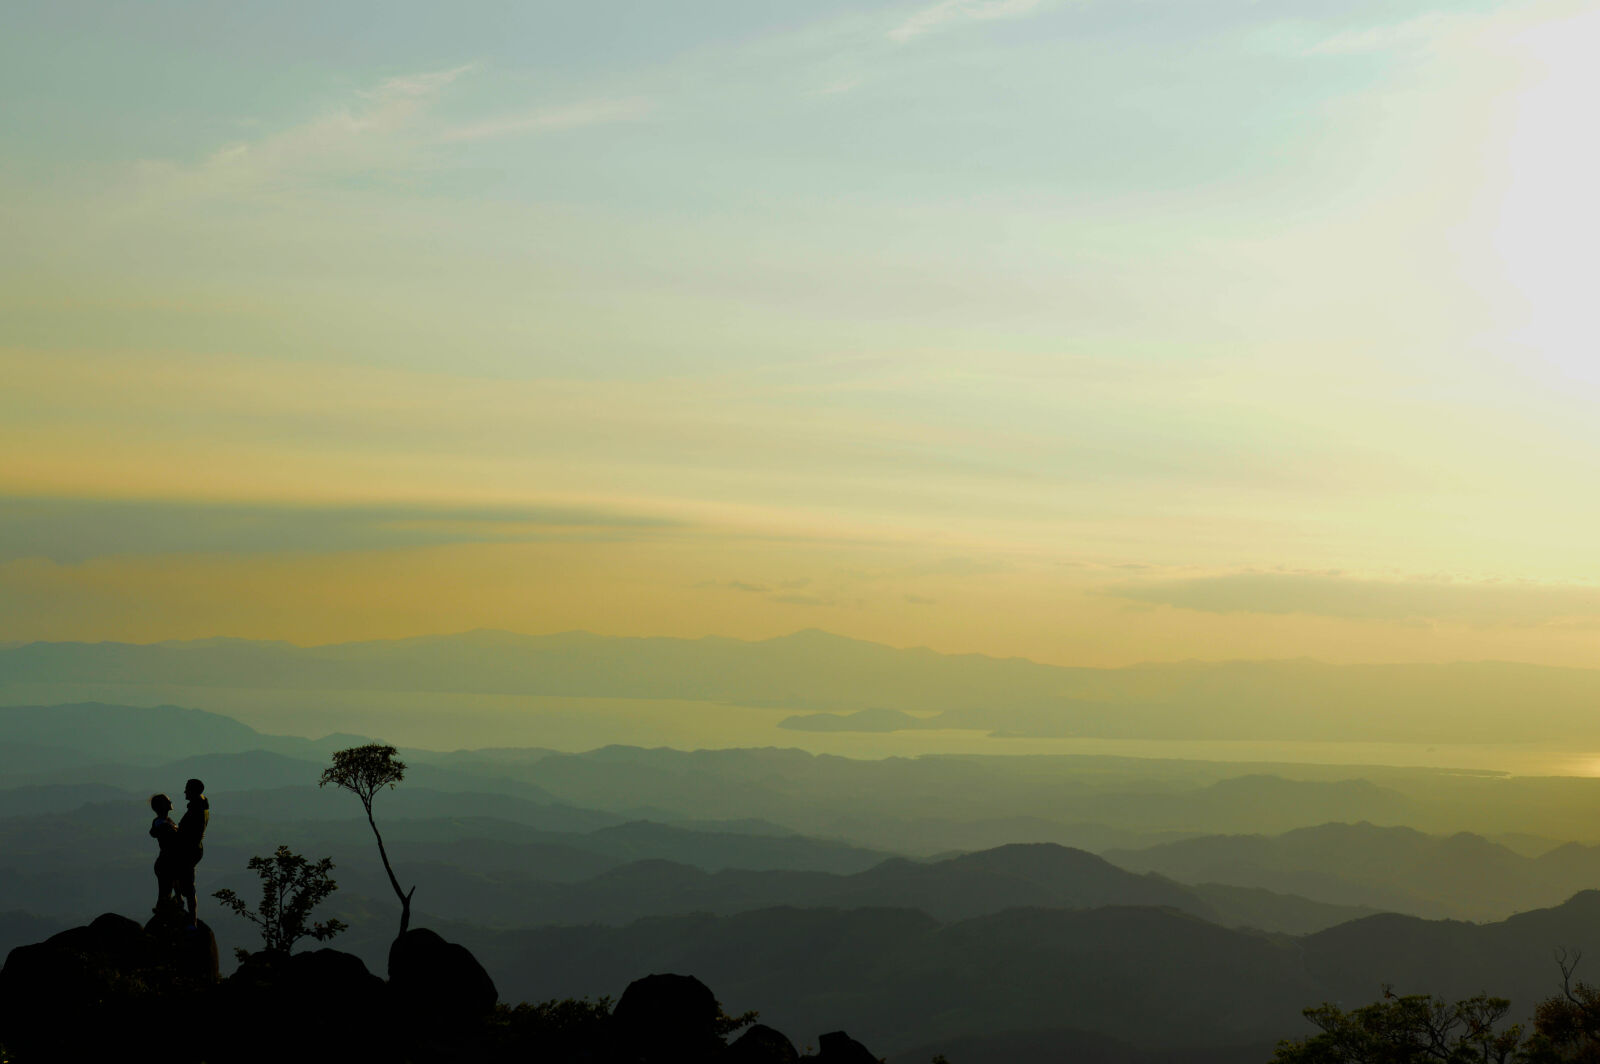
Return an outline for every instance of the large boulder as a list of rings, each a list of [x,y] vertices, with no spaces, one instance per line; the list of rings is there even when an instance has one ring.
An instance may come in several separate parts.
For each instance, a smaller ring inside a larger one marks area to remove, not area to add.
[[[405,1021],[417,1026],[443,1027],[481,1019],[492,1013],[498,1000],[498,991],[492,979],[470,951],[458,944],[447,942],[430,929],[411,929],[395,939],[388,954],[389,987],[394,1006]]]
[[[808,1059],[820,1064],[880,1064],[880,1059],[869,1051],[866,1047],[841,1030],[820,1035],[818,1056]]]
[[[738,1038],[730,1044],[724,1058],[728,1064],[797,1064],[800,1058],[796,1049],[790,1040],[780,1032],[766,1025],[756,1024],[748,1029]]]
[[[114,913],[104,913],[85,926],[69,929],[46,940],[46,944],[91,953],[124,970],[159,967],[163,960],[159,946],[136,921]]]
[[[220,978],[218,949],[214,933],[203,920],[198,920],[191,928],[185,915],[159,911],[143,928],[146,935],[156,943],[165,963],[170,964],[180,976],[193,979],[215,981]]]
[[[24,1059],[86,1059],[125,1055],[130,1040],[150,1030],[149,1017],[206,997],[215,986],[215,945],[209,929],[201,925],[185,939],[149,933],[134,921],[115,914],[104,914],[85,926],[66,930],[40,943],[13,948],[0,972],[0,1041]],[[193,1059],[206,1032],[193,1024],[163,1028],[158,1055],[171,1062]],[[210,964],[199,961],[209,946]]]
[[[380,1008],[386,994],[384,981],[369,971],[360,957],[330,948],[321,948],[292,955],[289,959],[288,971],[290,980],[302,993],[315,1000],[324,1001],[340,1000],[350,1010],[370,1013]]]
[[[261,951],[246,957],[218,994],[218,1029],[223,1032],[249,1030],[265,1017],[277,1017],[277,1022],[328,1059],[377,1059],[392,1053],[395,1035],[389,1019],[386,985],[356,956],[329,948],[290,955],[275,951]],[[283,1058],[283,1043],[273,1039],[230,1039],[227,1059],[244,1064],[275,1062]]]
[[[339,1002],[346,1012],[370,1012],[383,1008],[386,993],[384,981],[371,973],[359,957],[333,949],[324,948],[291,955],[273,951],[257,952],[246,957],[228,982],[233,991],[256,996],[282,989],[292,992],[292,996],[308,1001]]]
[[[721,1009],[711,989],[694,977],[674,974],[652,974],[629,984],[612,1012],[614,1029],[626,1059],[655,1062],[702,1061],[723,1051],[725,1047],[717,1028]]]

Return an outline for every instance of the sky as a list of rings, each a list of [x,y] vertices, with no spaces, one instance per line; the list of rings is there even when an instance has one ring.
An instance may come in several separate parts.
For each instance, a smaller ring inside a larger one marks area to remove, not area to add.
[[[1600,352],[1590,295],[1600,282],[1600,151],[1592,134],[1600,13],[1591,3],[1395,0],[956,0],[879,4],[734,2],[121,4],[57,2],[8,6],[0,43],[0,640],[165,640],[223,635],[317,643],[476,629],[763,638],[812,626],[879,642],[1097,666],[1155,660],[1308,657],[1331,661],[1511,660],[1590,666],[1600,660]]]

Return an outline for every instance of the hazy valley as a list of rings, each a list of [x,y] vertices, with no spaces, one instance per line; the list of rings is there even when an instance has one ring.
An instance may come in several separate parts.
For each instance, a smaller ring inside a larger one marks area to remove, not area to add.
[[[1415,992],[1463,996],[1488,987],[1530,1004],[1553,987],[1552,949],[1600,948],[1600,849],[1588,815],[1600,795],[1600,780],[1387,766],[972,753],[860,759],[780,747],[683,750],[615,744],[576,753],[540,747],[402,748],[407,778],[376,801],[390,852],[416,890],[417,919],[472,949],[508,1000],[611,995],[645,971],[693,971],[733,1010],[756,1008],[781,1027],[844,1026],[894,1060],[962,1045],[972,1059],[1047,1060],[1041,1032],[1107,1062],[1146,1052],[1201,1051],[1244,1062],[1300,1028],[1299,1009],[1321,1000],[1369,1000],[1388,982]],[[395,908],[358,804],[315,785],[329,752],[365,737],[272,735],[208,710],[84,703],[0,708],[0,951],[109,911],[136,911],[150,875],[140,812],[145,796],[195,775],[207,781],[215,816],[200,871],[207,888],[253,889],[245,861],[280,844],[333,861],[340,888],[327,907],[352,927],[336,944],[381,969]],[[166,684],[275,687],[367,684],[372,699],[397,650],[384,645],[329,651],[324,674],[291,669],[310,652],[227,643],[174,648],[36,647],[0,651],[4,689],[63,680],[44,666],[162,693]],[[822,645],[846,652],[837,670],[906,700],[901,653],[805,637],[790,645],[715,643],[722,664],[745,649],[766,669],[773,654],[799,653],[786,708],[831,712],[843,681],[810,682]],[[522,646],[468,636],[428,650],[404,682],[464,687],[474,661],[497,686],[513,687]],[[621,643],[612,652],[677,657],[708,652],[697,645]],[[218,912],[211,921],[223,948],[250,944],[250,927]],[[748,686],[692,687],[687,665],[677,695],[749,698]],[[1054,694],[1033,711],[1079,721],[1083,705]],[[547,684],[583,691],[600,664]],[[1021,666],[957,659],[953,674]],[[947,713],[968,695],[946,690]]]

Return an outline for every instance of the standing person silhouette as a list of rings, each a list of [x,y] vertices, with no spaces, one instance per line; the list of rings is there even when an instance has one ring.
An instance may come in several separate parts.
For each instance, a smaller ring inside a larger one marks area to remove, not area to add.
[[[158,884],[158,900],[154,911],[159,918],[175,902],[173,897],[177,886],[179,866],[184,862],[177,827],[169,815],[174,803],[164,794],[155,794],[150,797],[150,807],[155,814],[148,834],[158,841],[159,850],[154,869]]]
[[[195,875],[195,867],[203,857],[203,839],[209,820],[209,803],[204,794],[204,783],[198,779],[190,778],[185,785],[186,810],[177,826],[176,832],[179,843],[177,866],[177,889],[186,902],[190,931],[197,927],[197,905]]]

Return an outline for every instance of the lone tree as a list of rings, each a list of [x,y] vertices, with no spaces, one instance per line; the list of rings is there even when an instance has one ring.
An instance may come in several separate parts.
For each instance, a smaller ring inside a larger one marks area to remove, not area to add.
[[[406,765],[395,758],[396,748],[388,745],[368,744],[338,751],[332,754],[332,765],[323,771],[318,787],[332,783],[357,795],[360,799],[377,842],[384,869],[401,905],[399,934],[403,935],[409,927],[411,898],[416,885],[409,891],[403,891],[391,867],[381,835],[373,818],[372,803],[376,794],[385,787],[392,789],[397,782],[403,780]]]
[[[266,951],[288,953],[299,939],[307,937],[323,942],[346,929],[347,925],[336,919],[308,924],[312,910],[338,888],[329,874],[334,864],[327,856],[313,863],[280,844],[271,857],[255,856],[246,865],[262,879],[262,899],[258,911],[252,912],[243,900],[230,889],[217,890],[213,895],[227,908],[256,924],[260,929]],[[241,961],[248,955],[248,951],[237,947],[235,951]]]

